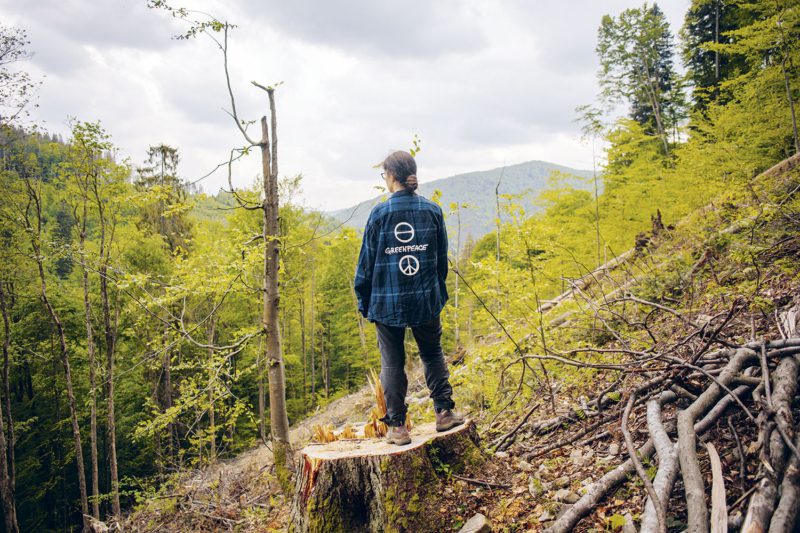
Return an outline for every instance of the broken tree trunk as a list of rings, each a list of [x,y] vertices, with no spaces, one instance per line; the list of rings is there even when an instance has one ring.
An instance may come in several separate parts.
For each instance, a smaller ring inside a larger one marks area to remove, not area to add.
[[[480,464],[483,459],[474,422],[468,422],[445,432],[437,433],[433,423],[411,429],[411,443],[399,446],[377,439],[353,439],[310,445],[300,451],[299,466],[291,515],[290,531],[302,532],[342,531],[353,532],[442,530],[446,525],[435,523],[442,518],[439,512],[442,476],[463,471],[466,467]]]

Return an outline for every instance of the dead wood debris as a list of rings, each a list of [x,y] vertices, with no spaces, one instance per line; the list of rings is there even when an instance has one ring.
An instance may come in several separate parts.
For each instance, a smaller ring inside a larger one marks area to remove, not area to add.
[[[517,456],[529,475],[536,516],[527,516],[527,525],[557,533],[591,528],[581,521],[592,513],[590,524],[615,531],[620,521],[608,522],[609,514],[622,509],[631,528],[636,515],[640,531],[735,531],[800,531],[800,428],[797,411],[800,367],[800,336],[797,329],[800,305],[786,309],[794,291],[776,286],[765,290],[766,295],[781,298],[782,313],[755,319],[742,297],[726,303],[726,309],[689,318],[673,308],[633,295],[627,288],[616,292],[614,300],[591,293],[587,285],[574,284],[572,293],[613,341],[604,345],[582,347],[560,352],[529,342],[505,368],[532,360],[592,371],[605,378],[608,385],[594,397],[560,398],[569,403],[548,417],[541,417],[543,402],[535,398],[516,420],[506,420],[505,431],[490,424],[490,447],[502,458]],[[609,453],[592,464],[560,462],[568,450],[570,458],[590,446],[608,446]],[[649,348],[631,344],[618,326],[628,331],[644,331],[653,342]],[[557,476],[554,487],[540,469],[554,464]],[[582,495],[565,500],[558,495],[569,487]],[[757,338],[755,333],[776,331],[781,338]],[[621,448],[627,460],[613,466]],[[638,480],[638,489],[632,493],[632,479]]]
[[[519,435],[540,437],[535,448],[520,441],[513,449],[525,463],[570,445],[587,436],[598,435],[598,439],[625,434],[628,459],[583,488],[583,495],[570,505],[564,505],[559,516],[545,512],[547,532],[573,532],[582,519],[599,508],[606,497],[638,472],[649,493],[641,511],[641,531],[665,531],[669,528],[665,517],[669,509],[685,506],[688,531],[709,531],[713,520],[718,531],[723,515],[730,526],[748,531],[795,531],[800,509],[800,458],[796,453],[800,438],[792,413],[792,401],[798,398],[798,373],[800,369],[800,337],[770,340],[760,340],[726,347],[701,354],[690,354],[689,362],[672,355],[639,354],[654,369],[642,374],[650,377],[627,394],[628,402],[606,400],[609,391],[602,391],[601,397],[582,403],[597,409],[577,409],[542,421],[528,422],[531,410],[509,431],[494,440],[496,450],[507,449]],[[730,445],[713,442],[708,433],[720,431],[718,423],[724,414],[728,421],[738,420],[739,430],[730,424]],[[748,460],[756,484],[745,489],[745,454],[755,449],[760,450],[758,472],[754,471],[754,461]],[[638,426],[643,413],[649,438],[636,449],[628,426]],[[727,466],[739,459],[739,483],[725,483],[719,449]],[[739,435],[747,432],[747,424],[759,440],[744,451]],[[742,497],[726,506],[725,485],[739,487]],[[683,505],[676,505],[673,493],[677,480],[681,481]],[[651,481],[640,462],[647,462],[657,468]],[[713,489],[707,485],[706,476],[714,469]],[[736,508],[746,501],[744,521]],[[673,405],[672,415],[665,415],[664,408]],[[624,381],[617,390],[625,391]],[[699,441],[707,444],[699,449]]]

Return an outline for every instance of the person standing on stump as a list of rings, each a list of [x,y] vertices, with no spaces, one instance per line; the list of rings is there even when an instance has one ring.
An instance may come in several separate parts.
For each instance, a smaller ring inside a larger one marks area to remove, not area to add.
[[[397,150],[384,159],[382,176],[391,194],[388,200],[373,207],[366,224],[354,282],[359,312],[376,326],[378,343],[381,354],[381,381],[388,413],[381,420],[388,426],[387,441],[400,445],[412,442],[405,424],[407,408],[405,401],[408,384],[405,369],[404,331],[410,327],[419,349],[427,385],[434,403],[437,431],[445,431],[463,423],[465,417],[455,412],[449,373],[441,345],[442,330],[440,313],[448,298],[445,282],[448,271],[446,228],[441,208],[435,203],[417,194],[416,162],[410,153]]]

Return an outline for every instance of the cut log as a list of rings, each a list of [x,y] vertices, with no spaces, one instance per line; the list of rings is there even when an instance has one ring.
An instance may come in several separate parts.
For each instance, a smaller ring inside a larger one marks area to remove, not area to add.
[[[418,531],[444,530],[450,526],[440,512],[443,479],[450,473],[459,474],[469,467],[479,466],[484,460],[474,422],[468,420],[465,424],[437,434],[433,423],[415,427],[410,432],[412,442],[402,446],[391,444],[382,439],[353,439],[310,445],[299,452],[298,470],[289,531],[305,532]]]

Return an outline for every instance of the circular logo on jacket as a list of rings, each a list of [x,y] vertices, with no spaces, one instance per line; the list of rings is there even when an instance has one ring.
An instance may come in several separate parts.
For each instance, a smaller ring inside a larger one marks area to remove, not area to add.
[[[415,275],[419,269],[419,261],[415,256],[411,255],[404,255],[399,260],[398,266],[401,272],[406,275],[409,276]]]
[[[403,243],[409,242],[414,238],[415,232],[413,226],[406,222],[400,222],[395,226],[394,230],[394,234],[397,240]]]

